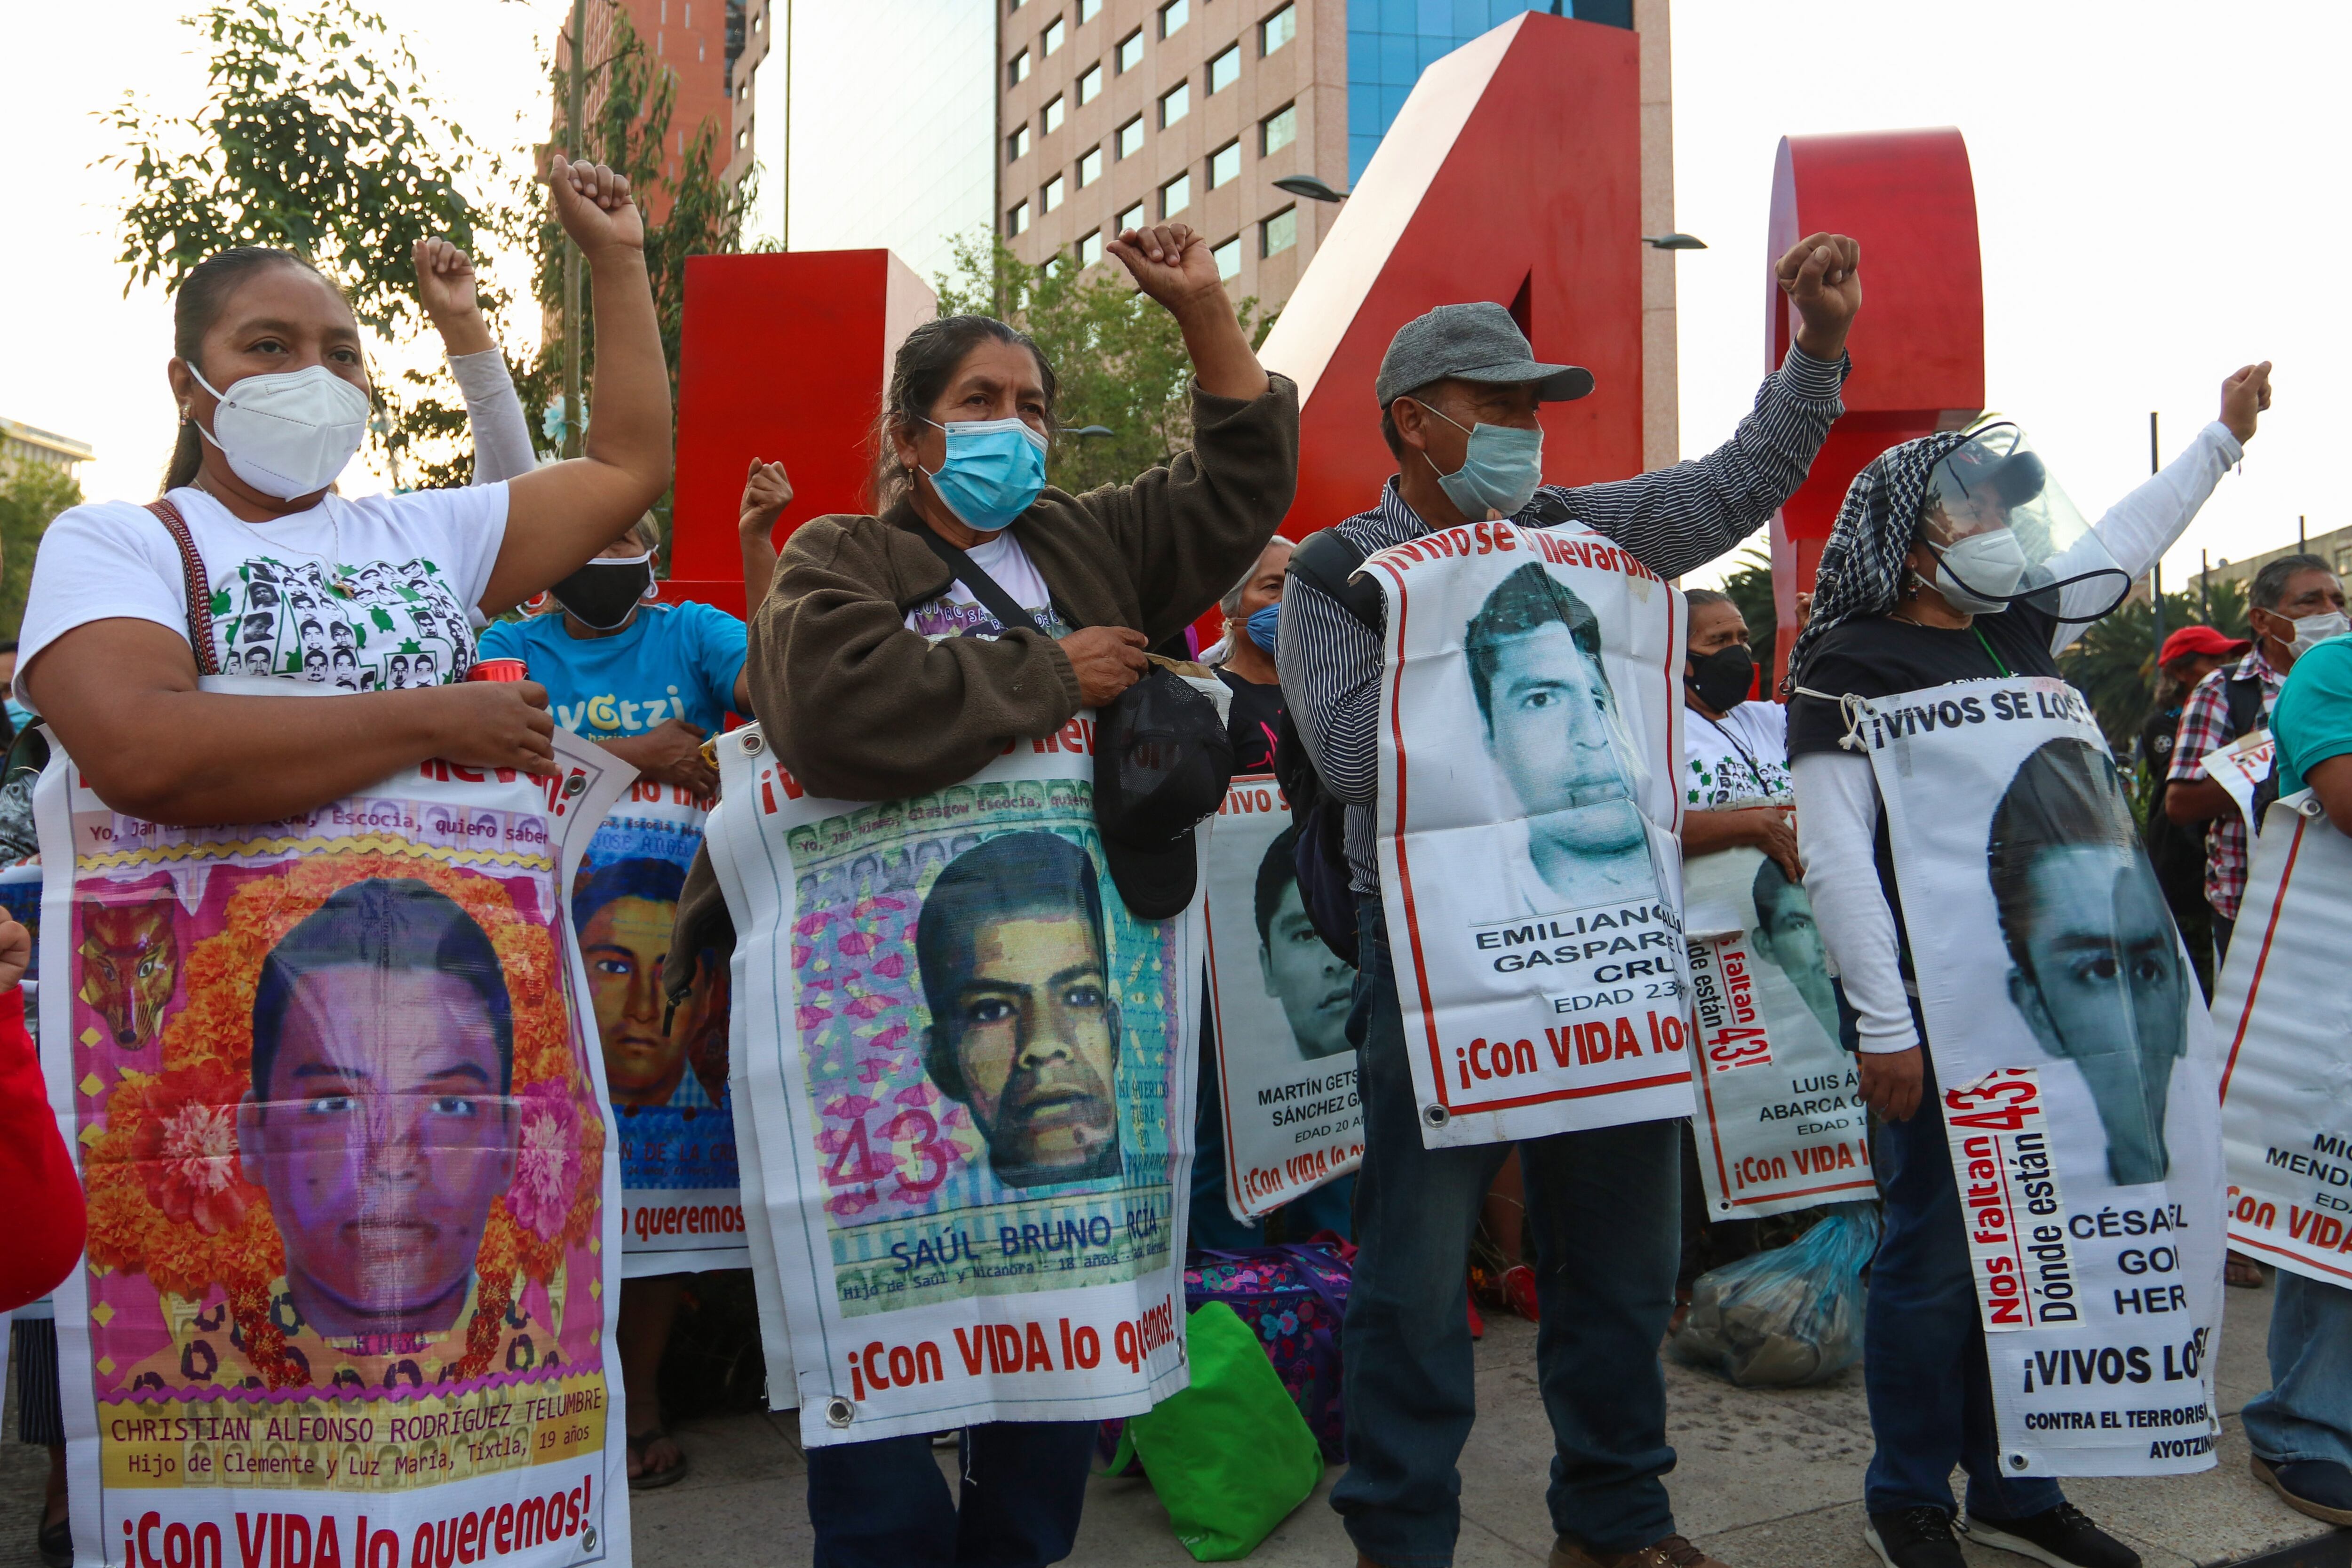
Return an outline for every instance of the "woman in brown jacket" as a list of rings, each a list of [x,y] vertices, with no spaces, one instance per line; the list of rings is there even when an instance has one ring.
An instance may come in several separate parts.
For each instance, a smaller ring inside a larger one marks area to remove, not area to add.
[[[955,315],[916,329],[898,353],[878,426],[875,516],[819,517],[791,536],[751,632],[747,676],[752,708],[782,762],[815,795],[877,801],[924,794],[969,778],[1018,739],[1042,737],[1123,692],[1148,665],[1144,652],[1201,616],[1253,563],[1288,509],[1296,485],[1298,413],[1295,385],[1264,372],[1237,321],[1204,240],[1181,225],[1127,232],[1108,246],[1144,292],[1176,317],[1195,371],[1192,448],[1131,482],[1075,496],[1045,486],[1045,453],[1054,431],[1055,372],[1027,336],[991,318]],[[1071,1551],[1083,1502],[1094,1424],[999,1422],[965,1430],[960,1500],[951,1497],[922,1435],[809,1450],[809,1505],[820,1568],[1058,1562]],[[928,533],[957,548],[1038,624],[1005,628],[926,539]],[[689,925],[708,866],[698,864],[680,921]]]
[[[1055,373],[1026,335],[986,316],[951,316],[916,328],[898,350],[877,433],[876,515],[814,519],[792,534],[751,632],[747,670],[752,706],[783,763],[816,794],[872,801],[929,792],[971,776],[1014,739],[1041,737],[1122,692],[1145,668],[1144,650],[1190,625],[1249,567],[1289,508],[1296,484],[1298,411],[1295,385],[1262,369],[1228,301],[1207,243],[1183,225],[1129,231],[1108,246],[1144,292],[1177,318],[1193,369],[1193,448],[1131,482],[1075,496],[1045,486],[1045,448],[1055,432]],[[956,546],[1056,635],[1002,626],[923,540],[927,531]]]

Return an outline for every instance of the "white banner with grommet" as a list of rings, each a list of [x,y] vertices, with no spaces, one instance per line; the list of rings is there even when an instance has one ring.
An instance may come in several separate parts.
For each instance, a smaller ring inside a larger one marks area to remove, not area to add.
[[[1472,1145],[1692,1114],[1676,773],[1683,719],[1679,679],[1686,638],[1683,596],[1618,545],[1582,528],[1530,529],[1496,521],[1433,532],[1371,555],[1363,567],[1387,596],[1386,665],[1381,686],[1377,845],[1387,926],[1424,1144],[1432,1148]]]
[[[2060,679],[2006,678],[1961,682],[1860,703],[1849,739],[1870,756],[1879,789],[1970,1254],[1987,1348],[2003,1469],[2020,1476],[2154,1475],[2209,1469],[2219,1426],[2213,1384],[2225,1248],[2216,1053],[2208,1015],[2105,740],[2086,700]]]
[[[1005,1420],[1077,1421],[1136,1415],[1186,1386],[1181,1279],[1204,937],[1201,890],[1175,919],[1143,921],[1128,910],[1106,866],[1093,807],[1093,716],[1083,714],[1052,737],[1023,742],[968,781],[914,799],[867,804],[812,797],[781,764],[756,724],[716,742],[724,805],[711,816],[707,842],[736,928],[730,1041],[747,1219],[767,1229],[752,1247],[772,1370],[792,1366],[793,1388],[771,1385],[772,1405],[799,1405],[803,1443],[823,1447]]]

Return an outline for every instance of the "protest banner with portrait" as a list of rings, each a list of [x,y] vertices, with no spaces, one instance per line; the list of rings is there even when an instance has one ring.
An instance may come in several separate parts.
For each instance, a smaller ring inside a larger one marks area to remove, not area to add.
[[[1208,1005],[1213,1026],[1229,1208],[1244,1224],[1359,1167],[1363,1142],[1354,1052],[1345,1035],[1356,971],[1317,935],[1301,900],[1293,851],[1296,841],[1288,804],[1276,779],[1270,774],[1235,776],[1219,813],[1206,863],[1207,937],[1210,952]]]
[[[319,809],[269,824],[191,829],[112,812],[58,753],[35,791],[46,882],[43,962],[62,982],[44,993],[51,1102],[80,1163],[89,1202],[88,1255],[56,1296],[77,1560],[127,1568],[201,1568],[267,1558],[279,1568],[396,1568],[457,1551],[522,1565],[629,1559],[621,1384],[605,1372],[620,1244],[609,1120],[564,889],[587,837],[628,776],[599,749],[558,733],[556,777],[427,763]]]
[[[2278,1267],[2339,1288],[2352,1289],[2352,1039],[2344,1024],[2352,1012],[2352,975],[2343,957],[2352,947],[2352,842],[2334,827],[2313,795],[2306,790],[2273,804],[2253,845],[2238,924],[2213,999],[2212,1018],[2227,1043],[2221,1089],[2231,1242]]]
[[[1855,1058],[1840,1045],[1842,1000],[1830,976],[1809,896],[1775,860],[1753,847],[1738,847],[1685,860],[1684,891],[1697,1106],[1694,1127],[1710,1219],[1765,1216],[1818,1205],[1872,1199],[1877,1193]]]
[[[2003,1473],[2059,1476],[2181,1473],[2210,1468],[2218,1422],[2213,1393],[2224,1249],[2216,1049],[2188,958],[2138,836],[2126,795],[2088,703],[2062,679],[2023,677],[1959,682],[1861,704],[1851,733],[1874,763],[1906,926],[1916,934],[1910,951],[1968,1234],[1987,1345]]]
[[[750,1266],[729,1087],[728,1043],[729,975],[715,953],[700,955],[688,995],[669,1007],[660,984],[680,893],[705,830],[708,809],[690,791],[657,780],[633,782],[591,839],[571,897],[614,1115],[622,1190],[623,1270],[625,1278]]]
[[[1680,902],[1680,682],[1686,620],[1682,595],[1620,547],[1580,527],[1538,530],[1486,521],[1423,536],[1370,556],[1364,569],[1387,595],[1386,656],[1379,722],[1380,807],[1376,836],[1385,909],[1423,1140],[1429,1147],[1469,1145],[1692,1114]]]
[[[1093,811],[1093,719],[1084,715],[1047,740],[1022,742],[966,783],[908,800],[867,805],[811,798],[780,765],[757,725],[729,732],[717,745],[726,808],[714,817],[709,847],[737,927],[735,1053],[743,1062],[763,1192],[790,1347],[770,1362],[795,1367],[803,1442],[820,1447],[1000,1420],[1086,1420],[1135,1414],[1183,1387],[1181,1260],[1203,930],[1199,898],[1176,920],[1147,922],[1130,914],[1107,870]]]

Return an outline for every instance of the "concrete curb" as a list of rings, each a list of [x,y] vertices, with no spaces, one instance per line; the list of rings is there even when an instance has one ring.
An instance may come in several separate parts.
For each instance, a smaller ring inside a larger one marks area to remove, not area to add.
[[[2250,1558],[2236,1560],[2216,1568],[2352,1568],[2352,1531],[2337,1530],[2331,1534]]]

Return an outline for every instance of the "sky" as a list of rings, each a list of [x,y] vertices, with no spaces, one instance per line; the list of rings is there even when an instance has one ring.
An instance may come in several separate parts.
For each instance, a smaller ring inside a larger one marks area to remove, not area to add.
[[[2248,6],[2081,0],[1973,0],[1962,6],[1884,0],[1855,7],[1790,8],[1741,0],[1675,0],[1676,226],[1712,247],[1678,258],[1683,449],[1701,453],[1729,434],[1762,371],[1764,234],[1773,155],[1780,136],[1945,123],[1963,131],[1974,167],[1985,276],[1989,400],[2027,428],[2080,510],[2094,517],[2146,474],[2147,412],[2158,410],[2168,456],[2216,413],[2221,377],[2247,360],[2273,359],[2278,402],[2247,455],[2166,560],[2168,583],[2195,571],[2200,548],[2232,557],[2292,542],[2300,512],[2313,534],[2352,523],[2352,499],[2334,478],[2352,412],[2352,312],[2344,284],[2352,226],[2342,187],[2348,132],[2338,73],[2352,31],[2345,8],[2307,0]],[[128,184],[120,172],[92,167],[117,142],[94,117],[131,89],[155,110],[193,110],[204,86],[184,0],[115,0],[103,50],[93,49],[84,8],[11,6],[0,33],[8,58],[58,62],[61,68],[21,71],[0,108],[19,219],[0,264],[0,413],[93,443],[100,457],[83,474],[92,496],[148,497],[171,441],[168,302],[152,289],[123,295],[114,223]],[[520,152],[548,122],[539,61],[563,0],[388,0],[384,14],[409,35],[444,98],[479,142]]]

